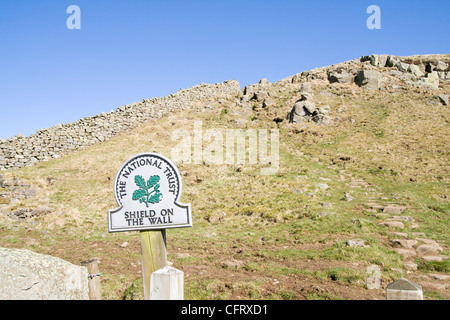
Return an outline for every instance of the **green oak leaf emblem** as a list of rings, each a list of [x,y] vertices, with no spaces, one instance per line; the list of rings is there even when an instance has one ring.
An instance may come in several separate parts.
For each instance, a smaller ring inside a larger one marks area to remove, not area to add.
[[[163,196],[159,189],[160,187],[159,180],[160,182],[160,176],[156,175],[151,176],[147,182],[141,175],[135,175],[135,182],[139,189],[135,190],[132,196],[132,200],[137,201],[139,200],[140,203],[145,203],[148,208],[150,204],[159,203]]]

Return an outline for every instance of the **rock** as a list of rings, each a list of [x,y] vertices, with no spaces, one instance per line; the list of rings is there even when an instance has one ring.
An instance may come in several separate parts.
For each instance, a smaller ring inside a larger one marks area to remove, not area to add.
[[[330,187],[325,183],[318,183],[317,186],[318,187],[323,190],[326,190]]]
[[[330,215],[334,215],[337,213],[333,212],[321,212],[317,213],[318,217],[321,217],[319,218],[324,217]]]
[[[449,95],[448,95],[440,94],[442,95],[438,95],[438,98],[440,101],[444,106],[449,105]]]
[[[269,94],[265,91],[259,91],[255,92],[253,96],[252,96],[250,100],[255,100],[260,102],[269,97]]]
[[[394,56],[388,56],[386,63],[386,66],[389,67],[393,67],[399,62],[401,61],[396,57]]]
[[[307,101],[306,102],[303,106],[304,110],[305,110],[306,116],[310,116],[316,111],[316,107],[314,103]]]
[[[302,99],[298,101],[297,101],[294,106],[289,115],[289,122],[292,123],[300,123],[306,121],[310,121],[312,114],[311,110],[313,112],[316,108],[314,103]]]
[[[392,218],[386,220],[389,221],[406,221],[412,223],[416,222],[415,221],[414,218],[413,218],[409,216],[392,216]]]
[[[13,212],[13,216],[20,219],[25,219],[31,217],[31,213],[32,209],[28,208],[19,208]]]
[[[313,118],[312,118],[315,123],[322,125],[327,125],[331,122],[331,118],[329,115],[330,107],[328,106],[322,106],[324,107],[317,108],[315,112],[313,112]]]
[[[443,256],[437,255],[439,256],[434,255],[430,255],[432,256],[421,256],[422,260],[427,261],[431,261],[442,262],[443,260]]]
[[[272,107],[274,105],[273,101],[269,98],[265,98],[267,99],[264,99],[262,106],[263,108]]]
[[[45,215],[51,213],[51,209],[45,206],[41,206],[31,211],[31,216],[40,216]]]
[[[366,248],[371,246],[367,244],[362,240],[357,239],[355,240],[348,240],[346,241],[346,245],[352,247],[362,247]]]
[[[446,281],[450,279],[450,275],[444,274],[429,274],[430,277],[437,280],[442,281]]]
[[[405,262],[404,265],[405,269],[411,271],[416,271],[418,266],[416,263],[412,262]]]
[[[382,75],[380,72],[372,70],[359,70],[355,78],[355,83],[359,86],[366,89],[371,90],[378,90],[381,86],[382,79]]]
[[[346,193],[344,197],[345,200],[349,201],[349,202],[354,200],[354,197],[352,196],[348,193]]]
[[[367,204],[365,205],[371,209],[380,210],[384,210],[384,207],[386,206],[375,203],[366,203]]]
[[[446,71],[448,69],[449,65],[446,63],[442,61],[438,61],[436,66],[435,69],[437,71]]]
[[[407,72],[410,65],[402,62],[400,60],[395,66],[399,71],[403,72]]]
[[[371,63],[371,65],[378,67],[385,67],[387,63],[388,55],[381,55],[373,54],[369,59]]]
[[[227,260],[222,262],[222,267],[227,268],[239,268],[244,265],[244,261],[232,259],[231,260]]]
[[[305,121],[305,116],[304,103],[299,101],[298,102],[297,101],[289,114],[289,122],[292,123],[300,123],[304,121]]]
[[[330,83],[349,83],[351,80],[350,74],[344,69],[340,69],[342,70],[335,70],[328,73],[328,79]]]
[[[371,61],[371,57],[369,56],[363,56],[360,58],[360,62],[364,62]]]
[[[51,212],[50,208],[44,206],[40,206],[40,207],[34,209],[28,208],[20,208],[16,209],[13,213],[13,217],[20,219],[25,219],[33,217],[45,215]]]
[[[406,207],[404,206],[388,205],[383,208],[383,213],[392,214],[401,214],[405,209],[406,211]]]
[[[58,258],[47,255],[38,254],[28,250],[18,249],[0,248],[0,299],[8,300],[12,299],[17,300],[89,300],[88,277],[87,267],[77,266]]]
[[[413,249],[413,246],[417,244],[417,240],[413,240],[395,239],[391,239],[389,242],[391,246],[396,247],[398,247],[408,249]]]
[[[379,225],[383,225],[392,228],[398,228],[402,229],[404,228],[404,224],[402,222],[396,221],[383,221],[379,223]]]
[[[400,236],[404,238],[408,238],[408,234],[407,233],[397,232],[390,232],[387,234],[395,236]]]
[[[450,288],[450,285],[441,283],[427,282],[423,282],[423,286],[428,288],[434,291],[435,290],[448,290],[446,289]]]
[[[416,240],[420,241],[426,244],[437,246],[439,246],[439,244],[434,240],[423,238],[416,238]]]
[[[329,124],[331,120],[329,116],[330,108],[329,106],[325,106],[317,108],[313,102],[308,101],[309,97],[307,93],[303,93],[301,98],[295,104],[288,116],[290,123],[297,123],[313,121],[318,124],[325,125]]]
[[[27,199],[36,195],[36,191],[32,189],[18,188],[13,188],[15,189],[11,194],[13,198],[19,199],[23,199],[23,198]]]
[[[421,71],[419,67],[413,64],[410,64],[408,67],[407,71],[411,73],[417,77],[421,77],[425,75],[425,73]]]
[[[417,254],[420,256],[430,256],[435,255],[441,252],[443,250],[439,245],[423,244],[419,246],[418,246],[416,250],[417,250]]]
[[[412,249],[396,248],[397,249],[393,249],[404,258],[406,259],[417,256],[416,255],[416,251]]]
[[[417,82],[420,86],[427,87],[433,89],[438,89],[439,87],[439,76],[436,71],[432,71],[434,72],[428,73],[426,74],[425,78],[421,78],[419,82]]]

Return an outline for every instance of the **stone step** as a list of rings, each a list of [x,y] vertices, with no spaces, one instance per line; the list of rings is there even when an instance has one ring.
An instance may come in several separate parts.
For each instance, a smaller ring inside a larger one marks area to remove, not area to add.
[[[369,208],[371,209],[382,210],[384,209],[384,205],[382,205],[375,203],[366,203],[365,205]]]
[[[409,261],[405,262],[403,263],[405,264],[403,264],[406,270],[412,271],[416,271],[418,267],[418,265],[416,263]]]
[[[438,255],[428,255],[424,256],[421,256],[421,259],[425,261],[431,261],[442,262],[444,258],[448,258],[448,256]]]
[[[394,214],[400,214],[404,211],[406,210],[406,206],[395,205],[389,204],[391,205],[388,205],[383,208],[383,212],[385,213]]]
[[[413,218],[409,216],[392,216],[392,217],[386,220],[387,221],[403,221],[413,223],[415,222],[414,218]]]
[[[444,250],[438,245],[426,244],[422,244],[416,248],[417,254],[420,256],[431,256],[436,255],[442,252]]]
[[[406,259],[416,257],[417,254],[415,250],[413,249],[397,248],[393,249],[404,258]]]
[[[404,226],[403,222],[397,221],[383,221],[379,223],[379,225],[383,225],[392,228],[397,228],[404,229],[405,226]]]
[[[437,242],[437,241],[429,239],[424,238],[420,238],[419,237],[415,238],[415,239],[424,243],[425,244],[433,245],[438,246],[440,245]]]
[[[409,249],[413,249],[413,245],[414,247],[418,242],[417,240],[413,240],[397,239],[391,239],[389,242],[389,243],[392,247]]]
[[[405,239],[408,238],[408,234],[407,233],[397,232],[389,232],[388,235],[397,236],[397,237],[399,236],[405,238]]]
[[[427,275],[433,279],[435,279],[441,281],[445,281],[450,280],[450,275],[446,274],[440,274],[432,273],[434,274],[429,274]]]

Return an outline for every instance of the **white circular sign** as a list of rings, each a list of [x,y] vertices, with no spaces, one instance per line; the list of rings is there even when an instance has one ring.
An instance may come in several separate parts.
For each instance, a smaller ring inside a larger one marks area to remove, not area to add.
[[[192,226],[190,204],[182,204],[178,202],[182,189],[181,177],[175,165],[168,159],[161,155],[154,153],[143,153],[134,156],[125,162],[117,173],[114,184],[114,192],[119,208],[108,211],[108,226],[109,232],[171,228]]]

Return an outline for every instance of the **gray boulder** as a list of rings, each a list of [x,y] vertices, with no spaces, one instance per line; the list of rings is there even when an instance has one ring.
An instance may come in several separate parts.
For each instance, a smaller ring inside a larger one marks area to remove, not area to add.
[[[349,74],[346,70],[342,69],[341,70],[337,70],[331,71],[328,73],[328,79],[330,83],[349,83],[351,80],[351,78]]]
[[[406,63],[404,63],[400,61],[394,66],[396,67],[400,70],[399,71],[403,72],[407,72],[410,65]]]
[[[369,59],[371,64],[374,66],[381,67],[385,67],[387,62],[388,56],[389,55],[383,55],[373,54]]]
[[[446,71],[448,69],[449,65],[446,63],[442,61],[438,61],[435,69],[437,71]]]
[[[419,67],[417,65],[411,64],[408,67],[407,71],[411,73],[417,77],[421,77],[425,75],[425,73],[421,71]]]
[[[372,70],[359,70],[355,78],[355,82],[357,85],[366,89],[373,90],[377,90],[381,87],[382,79],[383,76],[380,72]]]
[[[58,258],[47,255],[38,254],[28,250],[20,249],[0,248],[0,300],[89,300],[88,275],[87,267],[77,266]]]
[[[313,121],[318,124],[324,125],[328,125],[330,123],[331,119],[329,115],[330,110],[330,106],[325,106],[317,108],[313,102],[307,101],[307,97],[302,94],[302,98],[296,102],[294,106],[288,116],[290,123],[297,123]]]
[[[438,89],[439,85],[439,76],[437,72],[435,71],[426,74],[425,78],[422,78],[420,79],[421,83],[422,86],[427,87],[433,89]]]
[[[394,67],[399,61],[400,63],[400,59],[394,56],[388,56],[386,63],[386,66],[389,67]]]
[[[302,100],[297,101],[291,111],[289,115],[289,122],[292,123],[300,123],[305,121],[309,121],[313,111],[315,110],[315,104],[312,102],[304,100],[300,99]]]

